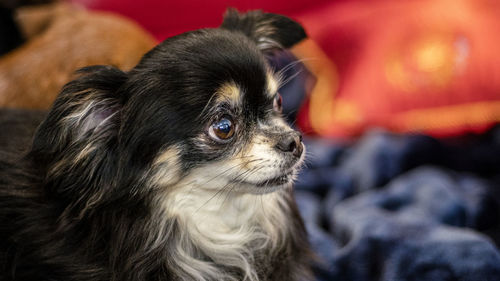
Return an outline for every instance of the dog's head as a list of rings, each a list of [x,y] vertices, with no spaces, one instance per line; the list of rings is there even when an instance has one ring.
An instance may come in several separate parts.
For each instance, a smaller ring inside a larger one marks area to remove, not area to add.
[[[229,189],[233,192],[267,193],[290,185],[305,153],[300,134],[284,122],[281,114],[280,77],[266,61],[266,56],[277,50],[290,47],[307,36],[301,26],[287,17],[254,11],[243,14],[231,10],[226,15],[221,28],[196,30],[167,39],[145,55],[140,63],[128,73],[109,67],[92,67],[82,70],[82,76],[67,85],[57,99],[47,118],[37,132],[31,154],[40,166],[47,167],[47,184],[57,195],[75,197],[73,187],[88,205],[105,198],[120,198],[115,195],[145,195],[156,189],[174,188],[177,183],[190,181],[200,187],[210,189]]]

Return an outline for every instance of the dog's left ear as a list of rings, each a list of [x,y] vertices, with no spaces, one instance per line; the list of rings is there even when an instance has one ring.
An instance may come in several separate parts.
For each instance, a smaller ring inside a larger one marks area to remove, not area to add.
[[[50,194],[72,201],[84,202],[88,201],[97,202],[96,197],[102,198],[99,194],[106,194],[104,189],[110,188],[113,176],[110,168],[115,160],[113,156],[116,145],[116,139],[120,125],[120,115],[122,107],[122,102],[118,90],[128,78],[127,74],[113,67],[103,66],[95,66],[85,68],[79,71],[80,76],[66,85],[58,96],[46,118],[39,127],[34,137],[31,150],[29,155],[37,166],[44,174],[46,187],[50,189]]]
[[[78,143],[84,145],[90,143],[94,146],[102,144],[106,139],[117,133],[117,120],[121,107],[121,103],[116,90],[122,85],[127,78],[125,73],[113,67],[107,66],[91,66],[79,70],[79,77],[65,85],[55,101],[47,117],[38,129],[35,135],[32,150],[44,155],[47,159],[53,159],[55,155],[66,154]]]
[[[250,11],[246,13],[240,13],[236,10],[231,8],[226,11],[221,28],[234,31],[240,31],[256,42],[259,48],[264,52],[271,49],[282,48],[289,48],[296,44],[307,37],[306,33],[301,25],[295,21],[285,16],[271,13],[265,13],[261,11]]]

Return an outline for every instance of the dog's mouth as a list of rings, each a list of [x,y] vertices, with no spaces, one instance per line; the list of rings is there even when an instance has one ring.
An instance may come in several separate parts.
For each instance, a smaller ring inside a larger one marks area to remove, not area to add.
[[[242,188],[244,188],[247,192],[256,193],[266,193],[274,191],[286,186],[290,185],[293,181],[294,177],[294,173],[293,170],[278,176],[263,180],[255,181],[250,181],[238,182]]]
[[[272,178],[262,181],[255,183],[255,186],[260,187],[280,186],[283,185],[290,183],[292,180],[292,173],[288,173],[290,174],[284,174],[280,176]]]

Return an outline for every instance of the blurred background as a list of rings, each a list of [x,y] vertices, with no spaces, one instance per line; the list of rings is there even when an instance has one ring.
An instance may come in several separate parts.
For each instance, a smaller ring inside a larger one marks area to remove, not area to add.
[[[60,89],[79,67],[97,64],[110,64],[125,70],[132,68],[147,51],[166,38],[194,29],[219,26],[226,7],[234,7],[241,11],[256,9],[288,15],[303,25],[310,37],[289,50],[270,58],[270,62],[277,70],[284,69],[288,80],[280,89],[284,99],[284,113],[290,122],[304,133],[308,156],[306,168],[302,172],[295,187],[296,198],[310,235],[310,241],[319,258],[316,267],[318,280],[390,281],[397,280],[449,280],[500,281],[500,151],[500,73],[500,0],[300,0],[246,1],[94,0],[49,1],[45,0],[0,0],[0,108],[47,110]]]

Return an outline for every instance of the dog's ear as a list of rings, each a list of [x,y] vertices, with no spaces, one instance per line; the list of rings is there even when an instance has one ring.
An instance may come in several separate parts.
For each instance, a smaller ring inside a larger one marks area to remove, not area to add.
[[[55,101],[47,117],[36,132],[32,149],[40,152],[53,154],[62,152],[77,143],[88,142],[102,142],[104,138],[108,138],[115,133],[117,117],[121,108],[121,103],[117,91],[127,78],[125,73],[113,67],[105,66],[93,66],[81,69],[77,72],[80,76],[66,85]]]
[[[289,48],[307,37],[306,33],[301,25],[295,21],[285,16],[271,13],[265,13],[261,11],[250,11],[246,13],[240,13],[236,10],[231,8],[226,11],[221,28],[234,31],[240,31],[256,42],[259,47],[262,51],[279,48]]]
[[[106,165],[105,161],[110,161],[109,156],[115,146],[116,138],[120,124],[120,113],[122,105],[118,90],[127,79],[127,74],[113,67],[101,66],[92,66],[79,71],[80,77],[67,84],[57,98],[47,117],[38,128],[35,134],[30,154],[36,166],[44,171],[46,180],[51,181],[50,185],[54,192],[60,195],[69,192],[72,186],[79,192],[78,196],[86,197],[84,193],[93,193],[89,190],[83,190],[82,186],[93,186],[102,185],[105,178],[112,175],[98,175]],[[57,190],[62,187],[66,190]],[[98,180],[102,182],[89,182]]]

